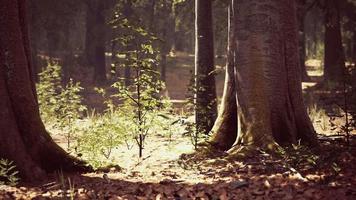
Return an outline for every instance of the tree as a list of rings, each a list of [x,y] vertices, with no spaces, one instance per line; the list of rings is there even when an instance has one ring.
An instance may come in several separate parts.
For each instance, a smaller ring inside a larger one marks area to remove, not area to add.
[[[74,170],[82,170],[86,169],[82,162],[70,156],[54,142],[45,129],[40,117],[32,71],[31,56],[28,34],[26,7],[26,1],[22,0],[17,1],[7,0],[2,0],[0,3],[0,13],[2,13],[0,20],[0,99],[0,157],[14,161],[21,175],[29,180],[36,180],[45,177],[46,173],[61,169],[65,171]]]
[[[299,35],[299,51],[300,63],[302,79],[304,81],[309,81],[310,79],[307,73],[306,66],[305,67],[306,53],[306,39],[304,23],[305,22],[305,18],[307,11],[307,0],[297,0],[297,14]]]
[[[228,9],[228,31],[229,29],[228,36],[227,61],[225,77],[224,90],[221,104],[220,106],[219,115],[212,129],[213,136],[212,137],[213,144],[216,148],[224,151],[229,149],[234,143],[236,139],[237,135],[237,113],[236,90],[234,70],[234,51],[235,47],[234,42],[233,13],[231,4]]]
[[[316,134],[308,115],[302,98],[301,75],[299,64],[296,4],[294,0],[261,1],[257,0],[243,1],[232,0],[233,29],[230,25],[230,47],[227,71],[228,79],[225,83],[225,91],[221,111],[213,129],[215,135],[210,142],[215,149],[226,150],[232,147],[234,141],[236,145],[229,152],[241,152],[241,148],[248,150],[253,150],[257,148],[274,149],[277,144],[284,146],[300,141],[307,144],[317,145]],[[227,125],[233,123],[232,128]]]
[[[216,118],[217,112],[216,92],[215,85],[215,79],[214,52],[213,37],[212,14],[212,0],[195,0],[196,16],[195,20],[196,26],[196,33],[195,38],[196,42],[195,53],[195,83],[196,91],[195,104],[196,108],[195,111],[195,115],[197,127],[197,131],[205,134],[209,133],[211,129]]]
[[[340,21],[341,20],[340,15],[340,0],[325,0],[325,19],[324,23],[325,29],[325,40],[324,69],[324,79],[327,81],[333,81],[338,82],[342,81],[345,71],[345,57],[342,42],[341,28]]]
[[[94,76],[93,78],[94,82],[101,84],[107,80],[106,75],[105,47],[106,38],[105,37],[106,32],[106,27],[104,11],[105,7],[105,1],[99,0],[86,0],[87,9],[86,28],[87,26],[86,37],[86,56],[88,64],[94,68]]]

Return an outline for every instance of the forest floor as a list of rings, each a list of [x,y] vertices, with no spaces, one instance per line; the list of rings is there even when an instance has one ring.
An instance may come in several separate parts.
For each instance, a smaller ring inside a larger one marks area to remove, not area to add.
[[[182,133],[175,133],[170,137],[158,133],[148,136],[143,158],[138,158],[136,145],[129,149],[124,145],[115,151],[115,160],[117,164],[100,169],[94,173],[82,174],[63,174],[59,172],[53,174],[45,181],[34,184],[22,183],[16,187],[0,186],[0,199],[143,199],[214,199],[218,200],[239,199],[356,199],[356,133],[351,133],[349,146],[346,143],[341,128],[345,120],[340,116],[330,124],[328,114],[333,106],[330,99],[338,98],[334,93],[326,92],[315,88],[321,71],[311,65],[308,69],[313,80],[303,84],[303,89],[307,91],[306,100],[309,106],[309,113],[317,131],[321,147],[313,152],[301,146],[295,146],[282,156],[273,156],[263,152],[253,157],[248,157],[242,160],[230,160],[226,158],[224,152],[206,153],[201,149],[196,153],[188,136],[182,136]],[[60,141],[60,138],[54,138]]]

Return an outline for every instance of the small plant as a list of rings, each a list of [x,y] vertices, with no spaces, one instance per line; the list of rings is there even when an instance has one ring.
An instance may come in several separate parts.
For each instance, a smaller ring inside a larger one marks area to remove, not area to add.
[[[15,186],[18,184],[19,180],[18,176],[18,172],[16,169],[16,167],[12,161],[9,161],[5,159],[0,159],[0,185],[6,185]]]
[[[59,107],[56,113],[57,124],[58,128],[62,131],[67,141],[67,149],[70,150],[71,146],[71,141],[74,139],[72,134],[76,131],[75,126],[73,126],[74,121],[80,118],[83,114],[83,113],[87,108],[82,103],[82,98],[79,93],[83,90],[79,82],[75,83],[71,78],[67,85],[63,87],[61,91],[57,97],[59,101]]]
[[[38,100],[40,108],[40,113],[45,124],[50,124],[57,120],[55,114],[59,109],[59,103],[58,94],[61,93],[62,88],[61,83],[61,67],[56,64],[51,64],[49,63],[47,67],[39,74],[39,83],[35,86],[37,86],[37,90]]]
[[[132,61],[132,65],[131,66],[135,72],[134,78],[131,86],[127,86],[121,81],[116,82],[113,87],[117,89],[117,94],[113,96],[119,98],[119,100],[123,102],[123,108],[127,110],[131,110],[134,112],[128,113],[129,119],[130,117],[136,126],[134,136],[135,141],[139,147],[139,157],[142,157],[142,152],[144,148],[144,143],[146,136],[147,136],[152,125],[152,118],[149,117],[149,113],[162,108],[163,106],[162,100],[159,93],[163,88],[164,86],[162,82],[158,80],[159,74],[153,69],[153,65],[156,65],[155,60],[144,58],[141,59],[139,55],[141,53],[145,54],[147,53],[151,54],[152,52],[149,46],[144,46],[144,45],[140,47],[143,52],[136,52]]]
[[[195,112],[195,113],[199,111],[200,113],[205,114],[204,116],[208,116],[209,113],[213,105],[210,105],[207,107],[202,107],[196,104],[196,96],[197,92],[204,90],[204,88],[198,88],[195,83],[197,79],[201,79],[203,77],[197,77],[194,75],[192,75],[188,86],[187,99],[188,99],[186,105],[189,108],[187,109]],[[207,133],[203,131],[207,128],[204,127],[195,120],[191,120],[191,121],[187,120],[183,120],[183,124],[185,125],[186,132],[185,134],[189,135],[192,143],[195,149],[197,149],[198,145],[202,140],[206,140],[209,136],[208,133]],[[203,121],[207,121],[211,120],[207,117],[199,120]],[[211,104],[215,103],[211,102]],[[215,122],[211,122],[209,123],[213,123]]]
[[[50,125],[54,128],[58,128],[64,135],[67,141],[67,145],[68,151],[71,147],[71,142],[73,139],[73,133],[77,130],[75,130],[73,125],[75,120],[79,119],[83,114],[86,108],[82,103],[82,98],[79,93],[83,90],[79,82],[74,82],[71,78],[65,86],[62,86],[61,69],[60,65],[54,64],[50,64],[39,74],[40,80],[37,86],[38,98],[40,109],[40,113],[46,125]]]
[[[60,187],[62,191],[62,198],[66,200],[74,200],[76,195],[75,185],[73,181],[73,184],[70,178],[68,178],[66,182],[64,175],[62,171],[59,171],[57,175],[58,175],[58,180],[60,184]]]
[[[128,112],[127,114],[135,126],[133,136],[139,148],[139,157],[142,157],[146,137],[152,127],[151,120],[148,113],[161,109],[163,106],[162,99],[160,93],[164,87],[163,82],[159,80],[160,75],[157,71],[159,52],[156,51],[154,44],[157,38],[147,31],[141,26],[139,24],[129,20],[118,15],[113,21],[112,24],[114,28],[119,28],[123,34],[119,35],[115,40],[123,46],[126,51],[120,52],[125,55],[123,64],[119,66],[130,70],[132,74],[131,77],[127,77],[123,80],[119,80],[112,86],[117,89],[117,94],[113,96],[119,99],[119,101],[123,103],[123,109],[134,111],[132,112]]]
[[[102,114],[96,114],[94,113],[77,125],[78,135],[76,141],[76,152],[81,155],[86,160],[95,168],[101,167],[103,165],[107,164],[107,160],[111,159],[112,153],[116,147],[123,143],[127,136],[127,131],[128,133],[133,125],[128,124],[124,117],[122,113],[114,110],[110,110],[112,111],[107,111]]]

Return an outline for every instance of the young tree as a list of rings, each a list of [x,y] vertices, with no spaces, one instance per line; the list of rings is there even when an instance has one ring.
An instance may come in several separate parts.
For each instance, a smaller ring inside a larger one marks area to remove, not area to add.
[[[301,83],[301,74],[299,65],[296,8],[295,0],[289,0],[261,1],[257,0],[243,1],[232,0],[233,20],[234,29],[229,31],[234,33],[230,40],[230,50],[228,62],[228,77],[234,81],[225,81],[225,92],[221,112],[214,128],[215,134],[211,141],[213,147],[224,150],[232,147],[232,137],[237,145],[230,152],[240,152],[241,148],[252,151],[256,148],[273,149],[277,145],[289,145],[300,140],[305,143],[317,145],[316,135],[303,102]],[[237,119],[233,127],[227,127],[227,123],[231,123]],[[237,98],[233,97],[235,92]],[[223,113],[224,109],[228,115]],[[237,108],[232,104],[237,104]]]
[[[0,22],[0,96],[0,157],[15,161],[21,175],[29,180],[36,180],[45,177],[46,173],[52,171],[61,169],[66,171],[71,170],[81,170],[85,169],[82,162],[70,156],[54,142],[47,132],[40,118],[33,76],[27,26],[26,1],[22,0],[17,1],[7,0],[2,0],[0,3],[0,11],[1,15]]]
[[[195,21],[195,25],[196,33],[195,38],[196,42],[195,47],[195,85],[196,91],[195,104],[196,108],[195,111],[195,115],[197,127],[197,131],[207,134],[209,133],[212,127],[217,115],[217,107],[216,96],[214,56],[213,34],[212,17],[212,0],[195,0],[195,14],[196,12]]]
[[[342,42],[341,28],[340,21],[341,20],[340,13],[340,0],[325,0],[325,19],[324,23],[325,29],[325,43],[324,66],[324,79],[327,81],[332,81],[339,82],[343,80],[345,69],[345,57]]]

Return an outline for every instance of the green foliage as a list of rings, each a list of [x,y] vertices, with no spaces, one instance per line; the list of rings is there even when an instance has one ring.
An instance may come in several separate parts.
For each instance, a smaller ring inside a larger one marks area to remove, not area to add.
[[[194,113],[198,112],[202,114],[202,116],[207,116],[204,118],[200,120],[206,122],[211,120],[208,117],[211,111],[212,105],[213,107],[214,102],[210,102],[210,103],[211,104],[206,107],[201,106],[197,101],[196,95],[198,92],[200,93],[204,92],[205,88],[203,87],[198,87],[196,83],[197,82],[198,82],[205,77],[203,76],[198,76],[192,75],[190,81],[189,86],[188,84],[187,101],[186,106],[187,106],[189,110],[196,112]],[[205,132],[204,133],[204,129],[203,125],[196,122],[192,120],[186,120],[182,122],[185,125],[186,135],[190,136],[193,146],[197,149],[199,143],[207,139],[209,135]],[[211,122],[209,123],[213,123],[215,122]]]
[[[112,22],[112,26],[121,30],[115,41],[122,45],[126,51],[121,51],[120,53],[124,54],[124,61],[118,66],[124,68],[128,68],[131,70],[132,76],[119,80],[111,86],[118,91],[113,96],[123,103],[122,109],[133,111],[134,112],[126,112],[128,118],[135,126],[133,132],[133,137],[139,147],[139,155],[141,158],[145,139],[149,132],[152,126],[152,120],[151,115],[163,107],[162,99],[160,93],[164,88],[164,83],[158,79],[160,79],[160,75],[157,71],[159,60],[159,53],[156,49],[155,42],[157,41],[157,37],[152,34],[142,26],[138,21],[130,20],[119,15],[118,14]]]
[[[4,185],[4,184],[12,186],[16,186],[18,184],[19,180],[18,176],[18,172],[16,169],[16,167],[12,161],[9,161],[5,159],[0,159],[0,185]]]
[[[81,118],[86,108],[82,103],[82,98],[79,93],[83,90],[79,82],[74,82],[71,78],[65,86],[62,86],[61,71],[61,67],[56,64],[49,64],[39,75],[40,81],[37,85],[38,99],[40,108],[40,112],[41,116],[45,123],[59,129],[64,135],[67,140],[67,148],[70,149],[70,142],[72,139],[75,128],[73,124],[75,120]]]
[[[319,169],[330,169],[334,176],[340,172],[340,168],[337,161],[338,157],[341,152],[331,152],[322,155],[318,153],[309,147],[299,144],[294,144],[290,147],[280,148],[278,152],[282,157],[284,159],[286,167],[290,168],[294,170],[297,169],[305,172],[307,171]]]
[[[40,113],[43,120],[47,124],[51,122],[56,121],[56,117],[55,113],[59,110],[59,100],[57,96],[61,91],[62,87],[61,86],[61,66],[54,64],[49,64],[39,75],[39,83],[35,86],[37,86],[37,90],[38,100],[40,108]]]
[[[76,141],[76,150],[77,154],[82,155],[82,159],[87,160],[94,168],[102,167],[100,166],[110,163],[109,161],[114,150],[116,148],[126,140],[128,140],[128,134],[132,126],[127,120],[124,120],[124,113],[119,111],[120,110],[108,110],[101,114],[96,114],[94,113],[89,117],[82,121],[77,124],[77,131],[78,135]]]

